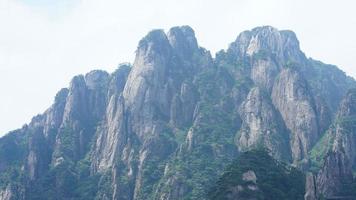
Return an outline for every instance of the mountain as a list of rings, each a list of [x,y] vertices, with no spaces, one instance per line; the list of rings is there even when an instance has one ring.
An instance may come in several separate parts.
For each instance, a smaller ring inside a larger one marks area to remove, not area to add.
[[[110,74],[104,71],[97,70],[73,78],[69,87],[59,91],[52,106],[42,114],[35,116],[29,124],[0,138],[0,200],[35,199],[168,199],[208,199],[208,194],[232,167],[235,159],[243,158],[244,152],[252,152],[256,149],[265,148],[271,156],[266,159],[266,169],[273,168],[288,181],[291,165],[307,174],[305,181],[306,199],[315,199],[325,197],[343,197],[352,196],[353,182],[352,172],[356,169],[355,142],[355,92],[356,82],[335,66],[326,64],[307,57],[300,49],[296,35],[290,31],[281,31],[269,26],[259,27],[241,33],[227,50],[220,50],[213,59],[209,51],[199,46],[193,29],[187,26],[172,27],[166,34],[163,30],[152,30],[139,42],[133,64],[121,64],[116,71]],[[262,178],[258,171],[253,171],[257,179],[256,185],[262,191],[259,180],[270,181],[274,176]],[[279,167],[277,163],[287,163],[285,167]],[[351,187],[346,192],[342,187],[346,185]],[[292,194],[287,191],[281,191],[285,194]]]

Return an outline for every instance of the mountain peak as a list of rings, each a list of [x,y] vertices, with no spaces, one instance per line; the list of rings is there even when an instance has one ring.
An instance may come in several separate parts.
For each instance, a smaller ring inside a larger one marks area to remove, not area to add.
[[[184,26],[175,26],[171,28],[170,29],[168,32],[169,33],[175,33],[179,32],[184,34],[186,36],[191,36],[195,37],[195,33],[193,29],[192,27],[191,29],[191,27],[187,25],[182,25]]]
[[[101,70],[93,70],[85,75],[85,80],[86,84],[89,89],[95,89],[99,88],[99,87],[107,82],[109,78],[109,74],[105,71]]]
[[[257,32],[272,33],[278,33],[279,31],[278,29],[272,26],[267,25],[265,26],[260,26],[256,27],[251,30],[253,32]]]
[[[194,30],[191,27],[187,26],[182,26],[178,27],[174,27],[170,29],[167,35],[169,41],[172,47],[176,52],[179,55],[186,58],[191,57],[194,52],[198,49],[198,45],[197,40],[195,36]]]
[[[166,35],[162,29],[157,29],[149,32],[144,38],[140,40],[138,48],[138,51],[142,50],[145,52],[147,52],[151,50],[154,52],[161,53],[165,53],[169,47],[169,43]]]
[[[230,46],[230,51],[231,51],[240,56],[252,56],[258,53],[264,52],[268,52],[272,55],[286,63],[290,61],[299,62],[305,58],[304,53],[300,49],[299,42],[294,32],[288,30],[284,30],[280,31],[278,29],[271,26],[263,26],[257,27],[251,30],[245,31],[238,35],[237,39]]]
[[[168,200],[189,198],[193,200],[203,199],[209,185],[216,181],[226,167],[236,157],[245,155],[245,168],[236,174],[243,182],[224,189],[237,191],[237,196],[246,192],[263,192],[267,177],[262,171],[277,169],[273,157],[298,166],[304,170],[309,169],[310,151],[321,141],[325,127],[332,127],[331,118],[337,114],[336,109],[330,109],[331,102],[341,106],[340,112],[347,118],[346,123],[338,124],[331,134],[337,141],[334,146],[341,147],[347,153],[329,157],[323,170],[328,173],[349,168],[337,168],[337,164],[350,163],[356,167],[354,133],[349,135],[349,130],[355,130],[353,120],[350,129],[343,125],[350,125],[349,116],[355,114],[356,92],[346,92],[355,85],[355,81],[347,79],[346,75],[324,64],[306,59],[300,49],[296,34],[290,31],[281,31],[270,26],[258,27],[240,34],[227,51],[222,51],[214,60],[209,52],[199,46],[193,29],[187,25],[170,28],[167,33],[160,29],[150,31],[139,43],[133,65],[125,63],[112,73],[96,70],[74,77],[69,87],[60,91],[57,95],[54,104],[44,113],[35,117],[32,123],[10,135],[0,138],[0,200],[5,192],[22,195],[20,199],[102,199],[160,199]],[[298,185],[289,174],[289,167],[275,171],[292,182],[287,189],[293,192],[296,185],[300,197],[303,192],[303,176],[298,173]],[[252,151],[261,147],[269,151],[244,154],[245,150]],[[291,61],[296,61],[301,70],[296,70],[293,65],[287,65]],[[261,164],[256,161],[267,163],[264,170],[258,170]],[[297,197],[283,188],[287,197]],[[333,179],[318,178],[332,184]],[[276,194],[281,192],[272,190],[267,194]],[[282,186],[279,178],[275,185]],[[315,188],[322,183],[316,181]],[[335,172],[335,178],[341,175]],[[341,102],[342,96],[347,97]]]

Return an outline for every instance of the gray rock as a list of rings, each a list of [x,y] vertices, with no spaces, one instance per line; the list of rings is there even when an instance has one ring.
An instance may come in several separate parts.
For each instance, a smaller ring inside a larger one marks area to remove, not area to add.
[[[242,174],[242,179],[243,181],[252,182],[255,184],[256,184],[257,178],[254,172],[255,171],[250,170]]]
[[[237,38],[235,42],[231,44],[230,50],[241,57],[246,56],[252,56],[263,51],[268,53],[274,55],[277,60],[281,64],[289,62],[299,62],[305,60],[305,56],[300,50],[299,46],[299,42],[296,37],[294,33],[290,31],[279,31],[272,27],[268,26],[264,26],[255,28],[250,31],[246,31],[240,34]]]
[[[5,189],[0,191],[0,200],[11,200],[13,195],[11,189],[10,185],[9,187],[8,185]]]
[[[289,134],[279,113],[277,112],[267,94],[262,91],[257,87],[252,88],[245,101],[240,105],[239,112],[241,117],[242,123],[241,128],[238,133],[236,139],[236,144],[240,151],[244,151],[255,148],[260,147],[267,147],[270,151],[276,158],[288,160],[290,156],[290,151],[288,142],[289,140]]]
[[[318,194],[323,195],[321,196],[328,197],[339,196],[342,191],[344,187],[351,184],[353,180],[352,172],[350,163],[348,159],[344,153],[339,151],[333,151],[328,154],[325,159],[324,164],[319,172],[317,176],[316,183],[317,190]]]
[[[293,162],[296,164],[304,159],[308,158],[308,153],[311,148],[317,141],[319,137],[319,131],[317,121],[317,116],[315,111],[312,97],[308,89],[308,85],[298,72],[288,68],[282,70],[274,84],[272,94],[272,101],[281,114],[284,121],[287,127],[291,132],[291,147]]]
[[[354,95],[349,93],[341,105],[337,115],[336,110],[341,98],[355,81],[334,68],[306,58],[301,51],[295,34],[290,31],[279,31],[271,26],[261,27],[241,33],[226,51],[222,51],[213,59],[208,51],[198,45],[193,29],[187,26],[171,28],[167,34],[160,30],[154,30],[139,42],[133,65],[123,64],[112,74],[98,70],[74,77],[68,89],[62,89],[56,96],[54,104],[42,114],[33,118],[31,123],[0,139],[0,174],[11,167],[16,173],[25,175],[17,185],[8,186],[0,191],[0,198],[26,199],[24,194],[32,194],[43,178],[53,178],[58,184],[50,190],[55,194],[64,194],[53,198],[66,199],[71,198],[71,188],[65,188],[61,180],[65,171],[65,178],[75,177],[73,188],[84,186],[75,182],[86,176],[98,178],[92,188],[98,189],[95,199],[182,199],[188,196],[194,199],[201,199],[207,183],[215,181],[221,171],[239,152],[262,146],[267,148],[275,158],[284,159],[306,169],[309,151],[330,126],[332,117],[339,119],[351,119],[355,114]],[[312,199],[319,192],[330,196],[338,192],[340,184],[349,181],[344,178],[349,175],[350,167],[355,166],[355,137],[353,124],[336,122],[327,132],[331,142],[330,152],[323,167],[315,179],[308,177],[306,199]],[[246,186],[241,185],[231,188],[233,195],[249,190],[259,192],[253,172],[247,171],[244,180],[252,183]],[[11,157],[1,149],[13,152]],[[312,192],[311,188],[316,188],[316,192]]]
[[[307,200],[315,200],[319,199],[317,198],[316,181],[316,177],[310,172],[306,174],[306,190],[305,188],[306,194],[305,192],[304,199]]]
[[[355,165],[355,149],[356,134],[355,130],[356,99],[356,95],[355,90],[350,90],[345,96],[340,105],[334,125],[330,127],[327,133],[326,133],[332,145],[329,148],[322,167],[318,173],[316,181],[316,189],[317,193],[325,197],[329,197],[347,195],[345,192],[345,188],[353,183],[353,178],[352,169]]]
[[[261,88],[263,88],[267,91],[271,93],[275,78],[279,72],[279,68],[277,64],[273,62],[271,58],[267,58],[265,59],[260,59],[254,60],[252,64],[251,75],[251,79],[253,80],[255,84]]]

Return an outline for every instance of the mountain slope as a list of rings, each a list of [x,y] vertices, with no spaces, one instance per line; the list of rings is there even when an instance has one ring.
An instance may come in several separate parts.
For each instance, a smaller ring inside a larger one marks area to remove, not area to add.
[[[260,27],[241,33],[228,49],[218,52],[214,59],[206,49],[199,47],[193,30],[187,26],[171,28],[167,34],[161,30],[153,30],[139,42],[134,63],[121,65],[113,74],[98,70],[74,77],[68,88],[63,89],[57,94],[53,105],[44,113],[33,118],[30,124],[8,134],[0,139],[0,199],[205,199],[210,186],[216,181],[223,171],[241,152],[263,147],[275,158],[294,165],[307,172],[310,167],[311,151],[322,152],[315,150],[334,119],[339,119],[338,106],[349,89],[356,86],[355,81],[337,68],[305,57],[293,31],[280,31],[270,26]]]
[[[218,200],[219,199],[263,199],[267,200],[282,199],[303,199],[305,187],[305,179],[303,173],[299,171],[295,168],[291,168],[284,164],[273,159],[268,153],[268,152],[262,149],[255,149],[253,150],[242,153],[232,164],[228,166],[221,178],[217,182],[208,195],[210,199]]]

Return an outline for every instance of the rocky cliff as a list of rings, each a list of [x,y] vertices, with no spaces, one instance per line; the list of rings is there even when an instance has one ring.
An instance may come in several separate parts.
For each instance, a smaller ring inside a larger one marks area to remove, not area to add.
[[[307,187],[316,197],[309,199],[315,199],[323,197],[348,197],[354,195],[355,187],[354,189],[355,181],[353,177],[353,172],[356,167],[355,158],[356,127],[356,93],[355,89],[350,89],[341,102],[334,122],[326,133],[324,137],[314,151],[321,154],[317,156],[323,158],[321,168],[314,176],[314,187]],[[316,151],[320,146],[324,146],[322,151]]]
[[[290,164],[304,171],[321,171],[316,175],[308,176],[307,187],[312,184],[312,194],[330,196],[334,195],[344,183],[352,185],[352,171],[355,165],[354,106],[356,101],[352,88],[356,86],[356,82],[334,66],[325,64],[306,57],[300,49],[296,35],[290,31],[281,31],[269,26],[260,27],[241,33],[228,49],[218,52],[213,59],[209,51],[199,46],[193,30],[187,26],[171,28],[166,34],[163,30],[153,30],[139,42],[133,64],[122,64],[111,74],[98,70],[74,77],[68,87],[59,91],[52,106],[42,114],[35,116],[29,124],[0,138],[0,199],[203,199],[207,199],[206,194],[227,166],[243,152],[265,147],[271,156],[282,162]],[[246,180],[254,182],[253,172],[246,170]],[[345,182],[343,177],[351,178]]]

